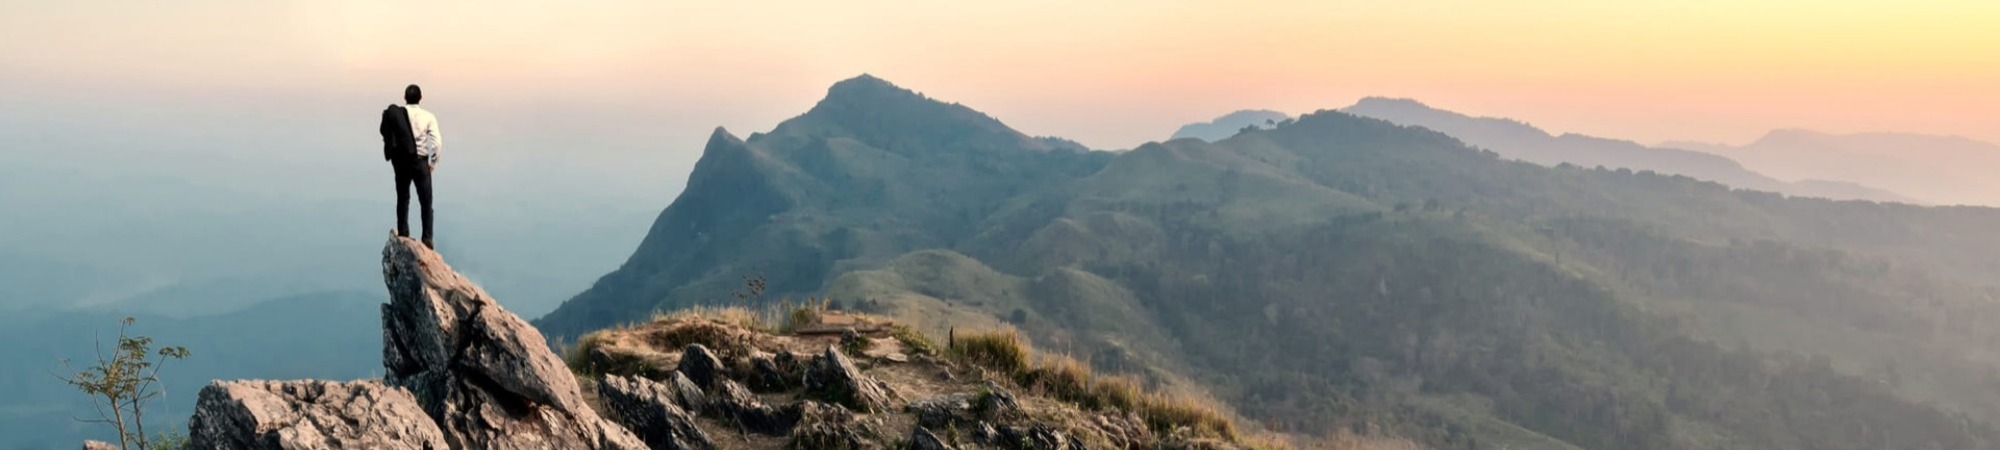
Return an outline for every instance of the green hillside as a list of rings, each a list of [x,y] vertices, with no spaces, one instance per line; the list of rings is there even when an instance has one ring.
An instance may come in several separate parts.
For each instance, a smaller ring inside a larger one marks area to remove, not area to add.
[[[1984,325],[2000,315],[1992,273],[2000,272],[1999,210],[1797,199],[1672,176],[1507,161],[1435,132],[1327,110],[1213,143],[1178,139],[1118,153],[1086,152],[1016,132],[985,115],[864,76],[839,83],[808,113],[743,140],[718,129],[683,192],[661,215],[629,261],[537,323],[554,336],[570,336],[687,305],[732,302],[744,276],[763,276],[777,296],[823,294],[845,307],[885,314],[935,330],[1014,324],[1047,348],[1071,353],[1103,370],[1210,393],[1262,427],[1311,435],[1344,430],[1407,436],[1440,448],[1994,448],[2000,445],[2000,359],[1992,352],[2000,337]]]

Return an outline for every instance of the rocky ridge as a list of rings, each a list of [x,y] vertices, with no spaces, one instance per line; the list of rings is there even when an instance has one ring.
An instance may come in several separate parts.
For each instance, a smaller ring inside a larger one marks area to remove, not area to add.
[[[193,449],[746,449],[753,448],[930,449],[1241,448],[1232,436],[1198,432],[1169,420],[1149,420],[1131,409],[1083,405],[1043,392],[1050,389],[961,356],[950,356],[919,335],[878,318],[807,308],[805,321],[774,328],[742,309],[687,311],[585,336],[566,360],[550,350],[543,335],[453,270],[436,254],[412,239],[392,238],[383,250],[382,269],[391,300],[382,306],[385,378],[377,380],[215,381],[202,391],[189,429]]]
[[[575,379],[539,332],[448,266],[439,255],[413,239],[392,237],[383,250],[382,269],[391,300],[382,306],[385,378],[345,382],[313,380],[287,381],[215,381],[202,391],[190,427],[191,446],[206,449],[605,449],[636,450],[649,448],[625,427],[599,416],[584,400]]]
[[[1132,401],[1096,401],[1105,383],[1084,394],[1056,380],[1066,375],[1046,366],[1010,366],[975,356],[971,349],[940,349],[924,337],[876,316],[808,308],[790,310],[780,326],[759,318],[771,316],[737,308],[693,310],[659,316],[648,322],[586,334],[569,355],[570,363],[592,384],[606,408],[640,431],[655,448],[1066,449],[1224,449],[1266,446],[1237,438],[1232,430],[1218,432],[1192,420],[1159,414]],[[960,344],[1012,333],[997,333],[959,338]],[[1134,388],[1130,395],[1148,396]]]

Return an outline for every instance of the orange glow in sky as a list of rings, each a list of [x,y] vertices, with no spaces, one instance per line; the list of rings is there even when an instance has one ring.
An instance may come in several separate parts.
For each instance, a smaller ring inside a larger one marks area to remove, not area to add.
[[[866,72],[994,115],[1028,133],[1071,137],[1101,148],[1125,148],[1164,137],[1179,125],[1250,107],[1297,112],[1343,107],[1367,95],[1415,98],[1450,110],[1520,119],[1557,132],[1575,132],[1643,141],[1696,140],[1742,143],[1775,128],[1806,128],[1832,132],[1897,131],[1962,135],[2000,143],[2000,1],[1380,1],[1238,2],[1179,1],[833,2],[424,2],[133,2],[85,1],[0,5],[0,75],[48,83],[94,83],[157,89],[307,90],[416,81],[501,103],[555,98],[629,102],[669,102],[714,114],[662,118],[663,126],[760,130],[807,108],[831,82]]]

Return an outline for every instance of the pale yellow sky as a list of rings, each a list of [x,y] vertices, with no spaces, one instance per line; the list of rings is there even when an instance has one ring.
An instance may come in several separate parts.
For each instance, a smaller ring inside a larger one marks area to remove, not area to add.
[[[660,126],[758,131],[805,110],[831,82],[865,72],[986,111],[1028,133],[1072,137],[1101,148],[1123,148],[1164,137],[1179,125],[1250,107],[1299,112],[1345,106],[1365,95],[1411,97],[1451,110],[1521,119],[1545,128],[1650,142],[1681,139],[1742,143],[1774,128],[1957,134],[2000,143],[2000,1],[1382,1],[1260,2],[1132,1],[586,2],[431,2],[115,1],[0,2],[0,78],[67,93],[104,85],[103,93],[140,90],[261,93],[314,91],[351,92],[416,81],[486,106],[574,101],[633,106],[672,104]],[[78,94],[83,101],[118,101]]]

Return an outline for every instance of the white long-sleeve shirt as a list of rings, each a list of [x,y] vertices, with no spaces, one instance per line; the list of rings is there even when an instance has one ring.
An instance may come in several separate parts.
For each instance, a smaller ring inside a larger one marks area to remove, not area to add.
[[[440,159],[443,142],[442,134],[435,116],[430,112],[414,104],[406,104],[405,106],[411,125],[411,130],[415,139],[417,153],[419,157],[426,159],[433,165],[437,164]]]

